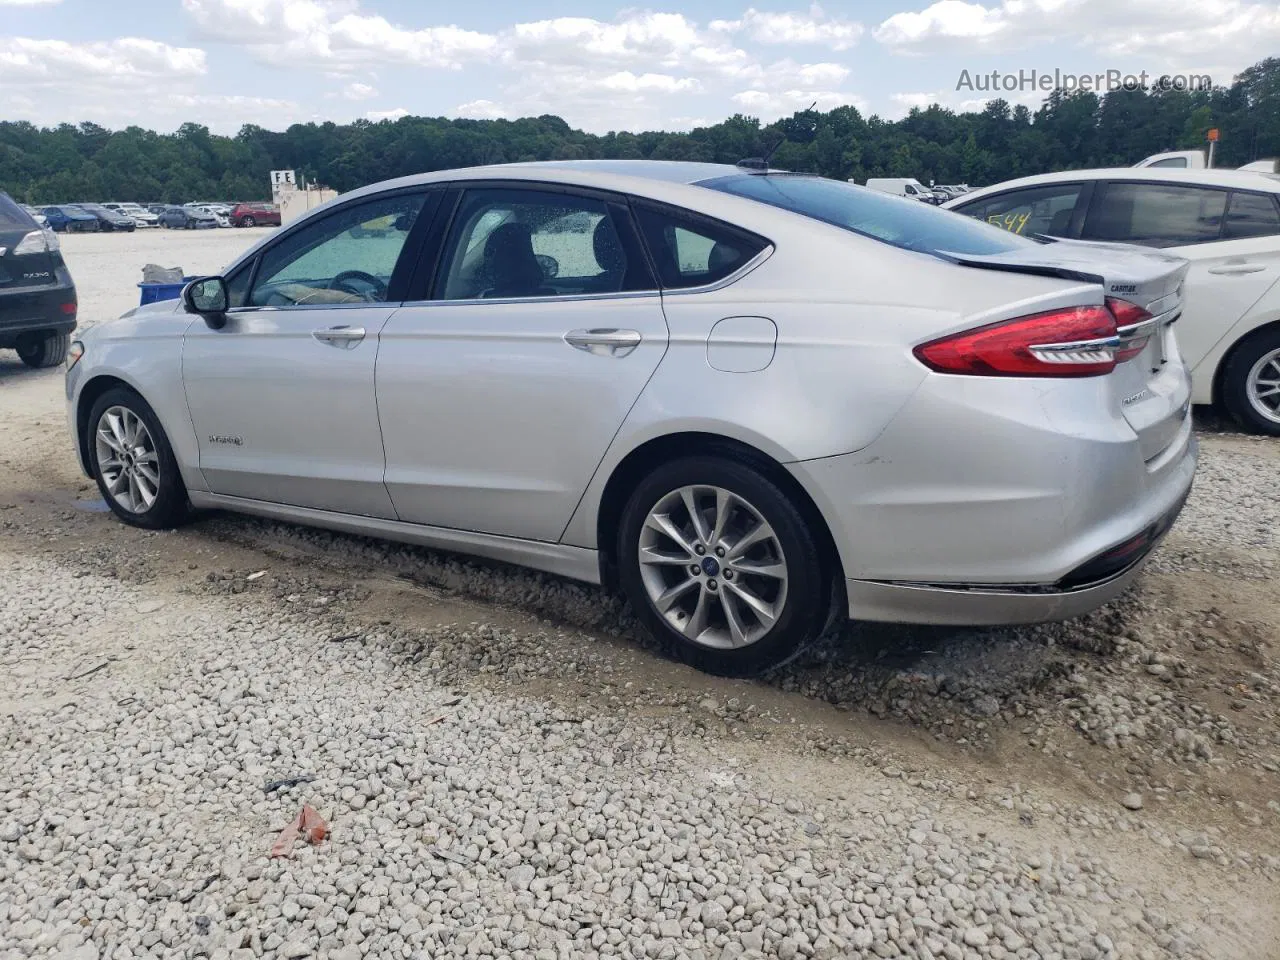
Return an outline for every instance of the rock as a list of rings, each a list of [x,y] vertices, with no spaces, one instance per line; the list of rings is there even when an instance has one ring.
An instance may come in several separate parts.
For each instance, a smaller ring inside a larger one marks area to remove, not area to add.
[[[727,922],[727,913],[722,905],[714,901],[708,901],[702,905],[700,919],[704,926],[710,929],[716,929]]]
[[[1121,802],[1124,807],[1132,811],[1137,811],[1143,809],[1144,803],[1142,796],[1136,792],[1131,792],[1124,796]]]
[[[965,930],[963,936],[963,940],[966,945],[972,947],[977,948],[986,946],[988,942],[988,936],[982,929],[975,927],[970,927]]]

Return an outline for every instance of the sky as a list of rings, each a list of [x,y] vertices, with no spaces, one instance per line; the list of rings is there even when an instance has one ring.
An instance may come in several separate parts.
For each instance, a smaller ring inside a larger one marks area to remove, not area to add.
[[[231,134],[248,122],[278,130],[296,122],[394,119],[405,114],[481,118],[555,114],[585,130],[685,130],[740,113],[770,121],[817,103],[823,111],[846,103],[889,120],[934,101],[955,109],[978,109],[992,95],[1036,108],[1046,93],[1035,82],[1003,87],[1037,73],[1208,76],[1224,86],[1242,69],[1280,50],[1280,3],[1275,0],[876,0],[815,4],[782,0],[663,0],[641,7],[608,0],[481,0],[472,4],[413,0],[0,0],[0,118],[46,124],[92,121],[114,129],[134,124],[167,132],[191,120]],[[1001,87],[991,93],[989,75],[995,70]]]

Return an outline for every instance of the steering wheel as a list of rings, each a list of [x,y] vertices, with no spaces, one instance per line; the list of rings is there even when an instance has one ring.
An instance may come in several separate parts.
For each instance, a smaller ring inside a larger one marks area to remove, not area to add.
[[[362,298],[370,302],[375,302],[385,298],[387,293],[387,285],[378,278],[371,274],[360,270],[347,270],[339,273],[329,283],[329,289],[342,291]],[[356,289],[349,285],[349,281],[359,281],[372,289],[372,297],[369,290]]]

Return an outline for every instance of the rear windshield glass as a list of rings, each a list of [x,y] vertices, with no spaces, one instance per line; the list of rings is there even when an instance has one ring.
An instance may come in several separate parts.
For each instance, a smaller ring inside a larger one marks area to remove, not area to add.
[[[703,181],[698,185],[759,201],[816,219],[903,248],[935,255],[992,255],[1035,246],[1035,241],[914,199],[891,196],[868,188],[812,176],[743,174]]]
[[[12,230],[21,229],[29,231],[35,229],[37,225],[34,220],[9,197],[5,194],[0,193],[0,230]]]

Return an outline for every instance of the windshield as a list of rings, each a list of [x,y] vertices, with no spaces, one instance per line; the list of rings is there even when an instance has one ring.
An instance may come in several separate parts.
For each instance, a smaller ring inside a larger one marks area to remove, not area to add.
[[[934,206],[855,185],[813,176],[741,174],[699,182],[700,186],[755,200],[797,213],[906,249],[944,257],[948,255],[993,255],[1037,245],[1035,241]]]

